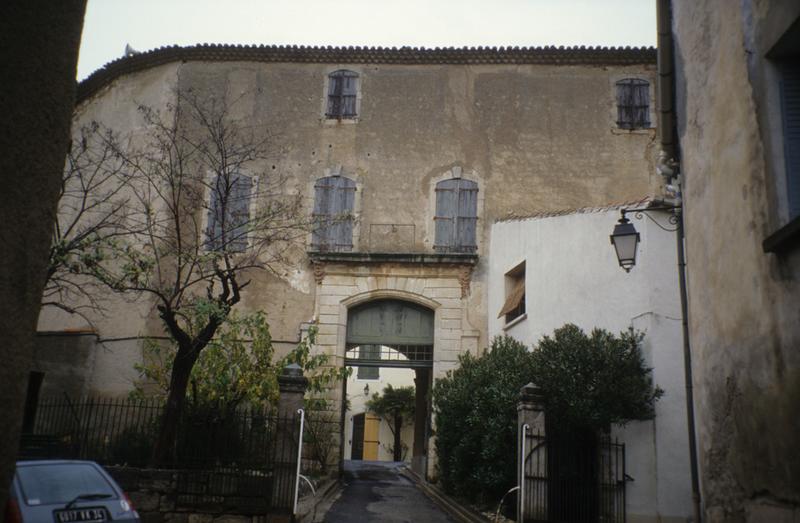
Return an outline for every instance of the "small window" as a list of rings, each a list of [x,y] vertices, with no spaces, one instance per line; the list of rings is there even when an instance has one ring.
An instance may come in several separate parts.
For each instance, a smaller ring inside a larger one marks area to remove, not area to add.
[[[471,253],[477,251],[476,238],[477,204],[478,186],[476,182],[460,178],[451,178],[437,183],[436,190],[435,240],[434,247],[436,251],[447,252]]]
[[[355,119],[357,116],[357,96],[359,75],[355,72],[346,70],[338,70],[328,75],[328,87],[326,117],[329,119]]]
[[[353,216],[354,198],[356,187],[354,180],[338,175],[334,175],[317,180],[315,184],[315,202],[313,214],[314,222],[314,227],[312,235],[312,247],[318,251],[350,251],[352,247]]]
[[[522,316],[526,313],[525,286],[525,264],[524,262],[505,274],[506,299],[503,306],[498,314],[498,318],[505,317],[505,323],[507,324]]]
[[[247,245],[247,236],[250,223],[250,202],[253,183],[251,177],[239,174],[231,175],[217,175],[211,184],[206,235],[206,246],[208,250],[232,252],[245,252]]]
[[[361,345],[359,348],[359,359],[372,360],[379,360],[381,357],[381,345]],[[374,367],[358,366],[357,379],[370,379],[374,380],[379,379],[380,367]]]
[[[617,124],[619,128],[631,130],[640,129],[645,129],[650,127],[649,111],[649,84],[646,80],[630,78],[618,81],[616,84],[616,90],[618,114]]]

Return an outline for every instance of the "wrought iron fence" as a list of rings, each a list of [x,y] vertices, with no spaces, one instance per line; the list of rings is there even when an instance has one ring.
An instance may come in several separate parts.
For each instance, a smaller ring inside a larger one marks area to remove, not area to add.
[[[187,406],[179,422],[174,457],[165,467],[175,471],[172,478],[176,506],[231,506],[259,511],[275,508],[274,500],[291,499],[296,473],[298,440],[300,436],[298,415],[279,417],[272,410],[253,408],[231,409]],[[162,401],[97,398],[72,399],[65,397],[40,400],[32,433],[22,435],[20,459],[43,458],[86,459],[110,466],[146,467],[150,459],[164,409]]]
[[[597,437],[593,434],[574,434],[546,435],[528,432],[525,437],[524,479],[522,497],[525,523],[546,522],[624,523],[626,518],[625,505],[625,444],[607,437]]]
[[[56,454],[83,459],[89,459],[108,465],[144,466],[147,462],[158,432],[164,405],[158,400],[138,400],[95,398],[75,400],[66,397],[40,400],[32,434],[24,435],[22,455],[26,457],[45,457]],[[235,465],[240,466],[259,465],[269,461],[271,446],[275,446],[274,433],[277,417],[267,409],[252,408],[226,409],[213,406],[196,407],[187,405],[179,422],[173,466],[183,468]]]

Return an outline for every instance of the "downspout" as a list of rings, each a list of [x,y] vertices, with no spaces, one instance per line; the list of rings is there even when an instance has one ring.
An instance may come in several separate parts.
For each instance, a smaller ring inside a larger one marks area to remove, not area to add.
[[[684,243],[684,218],[680,174],[680,146],[677,134],[675,107],[674,45],[672,33],[671,0],[657,0],[658,62],[658,105],[659,111],[658,130],[661,148],[657,169],[664,178],[666,200],[674,200],[676,216],[678,220],[676,235],[683,341],[687,420],[693,512],[693,522],[702,523],[701,497],[699,479],[693,393],[691,350],[688,323],[688,308]]]

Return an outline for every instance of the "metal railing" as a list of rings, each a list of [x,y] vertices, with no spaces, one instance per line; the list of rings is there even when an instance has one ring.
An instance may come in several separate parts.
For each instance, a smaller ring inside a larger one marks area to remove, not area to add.
[[[524,438],[520,448],[525,448],[523,470],[519,493],[523,521],[527,523],[540,522],[563,522],[624,523],[626,518],[625,501],[625,444],[607,438],[584,434],[567,434],[552,436],[521,429],[520,436]]]

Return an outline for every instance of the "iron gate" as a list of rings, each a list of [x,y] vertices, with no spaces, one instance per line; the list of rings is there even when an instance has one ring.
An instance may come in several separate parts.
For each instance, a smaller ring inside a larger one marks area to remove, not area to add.
[[[550,522],[575,523],[624,523],[626,518],[625,507],[625,445],[616,440],[587,433],[571,433],[547,436],[525,430],[524,441],[524,480],[520,486],[520,507],[523,512],[522,520],[526,523]]]

